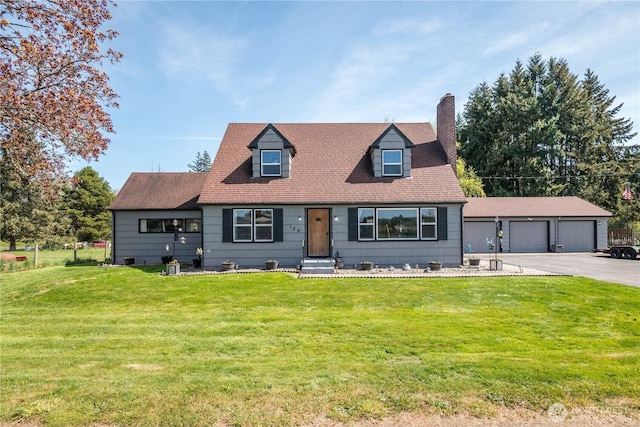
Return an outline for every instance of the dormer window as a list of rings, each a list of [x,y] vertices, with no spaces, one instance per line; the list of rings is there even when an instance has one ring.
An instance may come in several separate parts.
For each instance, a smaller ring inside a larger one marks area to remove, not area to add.
[[[383,176],[403,176],[403,150],[382,150],[382,172]]]
[[[369,148],[369,153],[372,163],[374,177],[398,177],[407,178],[411,177],[411,165],[412,151],[414,144],[392,123],[372,144]]]
[[[281,150],[261,150],[261,176],[282,176],[281,167]]]
[[[290,178],[292,163],[293,158],[296,154],[296,148],[282,135],[274,125],[269,124],[260,132],[248,146],[251,151],[251,172],[253,178],[270,177]]]

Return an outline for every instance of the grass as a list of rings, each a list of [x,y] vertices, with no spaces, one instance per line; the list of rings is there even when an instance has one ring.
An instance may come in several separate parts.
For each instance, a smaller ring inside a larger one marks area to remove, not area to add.
[[[570,407],[594,407],[636,414],[640,411],[640,289],[580,278],[560,277],[509,277],[442,279],[298,279],[279,273],[214,276],[162,277],[158,267],[134,268],[58,267],[2,275],[1,369],[2,386],[0,422],[28,420],[54,426],[105,424],[120,425],[299,425],[325,416],[337,421],[383,418],[401,412],[465,413],[480,417],[492,416],[501,407],[526,408],[543,413],[556,401]]]
[[[48,249],[39,249],[38,254],[38,265],[34,266],[34,253],[33,249],[29,251],[22,250],[14,251],[3,250],[2,253],[10,253],[18,256],[23,255],[27,256],[27,262],[9,262],[0,260],[0,272],[10,272],[21,271],[36,268],[42,268],[56,266],[60,266],[74,263],[74,251],[71,249],[66,250],[58,249],[54,250]],[[82,264],[104,262],[105,258],[105,249],[90,247],[86,249],[78,249],[76,252],[76,264]],[[107,249],[106,259],[110,256],[110,249]]]

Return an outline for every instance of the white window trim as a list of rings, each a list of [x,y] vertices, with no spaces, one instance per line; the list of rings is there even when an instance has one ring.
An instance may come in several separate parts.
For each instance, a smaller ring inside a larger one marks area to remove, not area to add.
[[[438,240],[438,211],[437,207],[420,207],[420,232],[421,240]],[[435,222],[422,222],[422,210],[433,209],[435,212]],[[422,229],[423,225],[434,225],[434,237],[425,237],[422,233]]]
[[[388,150],[382,150],[381,157],[382,155],[382,176],[403,176],[404,171],[403,165],[404,153],[402,149],[392,149]],[[385,162],[385,153],[389,153],[392,152],[400,152],[400,163],[392,162]],[[396,174],[391,174],[385,173],[385,166],[400,166],[400,172]]]
[[[376,208],[358,208],[358,241],[375,241],[377,236],[376,231]],[[360,219],[361,211],[364,210],[373,211],[373,223],[369,224],[367,223],[361,224]],[[373,230],[371,238],[362,238],[360,232],[360,226],[365,226],[369,227],[370,226]]]
[[[418,228],[420,220],[419,217],[420,212],[418,207],[403,207],[401,208],[375,208],[376,232],[376,240],[381,241],[411,241],[420,240],[420,230],[416,230],[416,237],[408,238],[380,238],[379,233],[379,226],[378,228],[379,217],[378,212],[382,211],[397,210],[414,210],[416,213],[416,228]]]
[[[233,230],[232,241],[235,243],[257,243],[274,242],[274,208],[259,208],[255,209],[249,208],[232,209],[233,221]],[[256,224],[256,210],[267,211],[271,211],[271,224]],[[251,222],[248,224],[238,224],[236,212],[240,211],[251,211]],[[271,227],[271,239],[258,239],[256,229],[260,227]],[[236,239],[236,228],[246,228],[250,229],[250,239]]]
[[[282,151],[280,150],[261,150],[260,154],[261,176],[282,176]],[[274,163],[265,164],[263,154],[266,153],[274,153],[274,152],[278,153],[279,157],[278,165],[279,169],[279,173],[275,174],[268,174],[264,172],[264,167],[265,165],[272,166],[276,164]]]
[[[438,208],[431,206],[423,206],[421,207],[400,207],[392,208],[388,207],[384,208],[371,207],[363,208],[358,208],[358,241],[366,242],[377,241],[417,241],[421,240],[430,241],[438,241]],[[418,216],[417,225],[417,237],[413,238],[379,238],[378,221],[378,211],[393,210],[400,210],[415,210]],[[359,222],[362,210],[373,210],[374,221],[372,225],[374,238],[370,239],[361,237],[360,230],[361,225],[370,226],[367,224],[362,224]],[[422,211],[426,209],[433,209],[435,212],[435,222],[422,222]],[[422,225],[434,225],[435,237],[424,237],[422,233]]]
[[[233,237],[232,235],[233,242],[238,242],[245,243],[253,241],[253,209],[242,209],[233,209]],[[237,224],[237,216],[236,212],[241,211],[247,211],[247,210],[251,212],[251,222],[248,224]],[[236,236],[237,236],[236,231],[237,228],[249,228],[250,232],[250,239],[237,239]]]
[[[252,212],[253,234],[253,241],[262,243],[263,242],[273,242],[274,227],[273,209],[269,208],[261,208],[259,209],[253,209]],[[258,224],[256,221],[256,211],[271,211],[271,224]],[[271,238],[269,239],[257,239],[258,234],[256,230],[259,228],[265,228],[267,227],[271,228],[271,234],[270,232]]]

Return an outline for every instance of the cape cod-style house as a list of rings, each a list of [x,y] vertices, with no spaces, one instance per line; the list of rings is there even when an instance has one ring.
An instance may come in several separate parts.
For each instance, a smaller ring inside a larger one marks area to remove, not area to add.
[[[266,259],[277,259],[282,266],[304,265],[312,260],[333,260],[338,254],[347,266],[367,260],[382,266],[425,263],[437,259],[447,265],[460,265],[463,255],[462,231],[464,196],[455,174],[456,151],[454,96],[446,94],[437,107],[437,134],[429,123],[230,123],[222,140],[209,173],[133,173],[110,206],[113,214],[112,262],[119,263],[134,257],[137,264],[160,262],[161,256],[170,255],[189,263],[197,248],[203,248],[203,268],[218,269],[224,260],[233,260],[241,267],[263,267]]]

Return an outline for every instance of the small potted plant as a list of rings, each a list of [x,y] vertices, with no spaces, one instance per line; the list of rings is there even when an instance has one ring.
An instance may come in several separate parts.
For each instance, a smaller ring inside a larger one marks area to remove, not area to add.
[[[234,261],[226,260],[221,263],[223,272],[224,271],[230,271],[234,269],[235,267],[235,263]]]
[[[480,260],[478,256],[472,255],[473,251],[471,244],[468,244],[466,250],[469,256],[469,265],[472,266],[479,266]]]
[[[373,266],[373,262],[369,261],[363,261],[360,263],[361,269],[361,270],[366,271],[371,270]]]
[[[431,260],[433,261],[429,261],[429,266],[430,270],[435,271],[440,270],[442,266],[442,262],[438,260]]]
[[[266,270],[273,270],[278,268],[278,260],[274,259],[270,259],[265,261],[265,266]]]
[[[172,260],[166,264],[166,274],[169,275],[176,275],[180,274],[180,264],[178,260],[174,259]]]
[[[201,264],[203,251],[202,248],[197,248],[195,254],[196,252],[197,257],[192,260],[195,268],[201,268]]]

